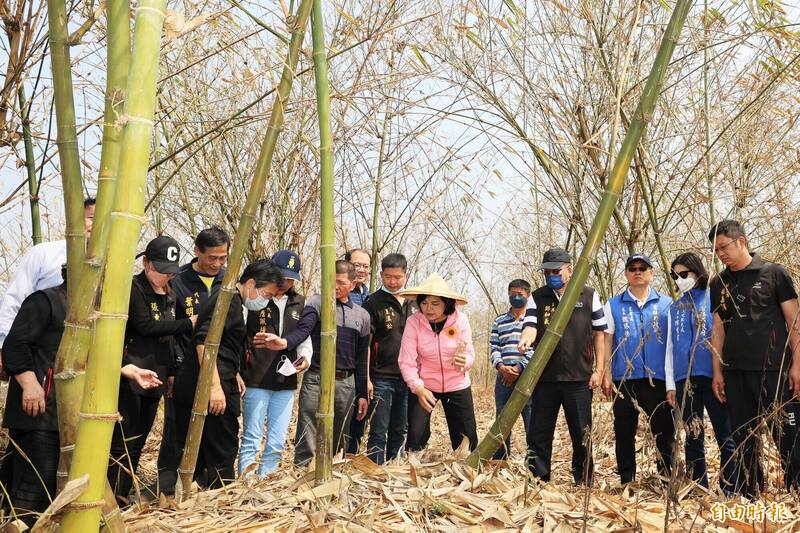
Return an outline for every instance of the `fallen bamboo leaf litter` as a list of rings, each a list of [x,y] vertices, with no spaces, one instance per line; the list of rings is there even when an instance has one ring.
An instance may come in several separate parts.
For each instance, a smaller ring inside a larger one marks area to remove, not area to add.
[[[291,435],[280,470],[260,481],[252,478],[237,481],[219,490],[198,492],[180,505],[166,498],[148,506],[128,509],[124,514],[129,531],[179,531],[208,533],[218,531],[326,532],[485,531],[586,531],[590,532],[627,531],[665,531],[666,498],[642,435],[638,441],[639,481],[634,487],[620,488],[615,471],[613,424],[609,402],[597,401],[594,410],[594,430],[595,482],[587,497],[586,488],[573,486],[570,470],[571,448],[563,415],[559,419],[554,446],[552,483],[533,481],[523,463],[525,437],[520,422],[515,428],[511,459],[491,462],[480,473],[469,468],[456,458],[463,458],[466,450],[451,452],[444,418],[437,410],[432,421],[432,439],[428,450],[379,467],[362,455],[336,458],[332,481],[313,488],[313,474],[290,466],[293,453]],[[711,505],[724,501],[716,491],[703,491],[686,482],[677,489],[666,531],[734,532],[752,524],[728,518],[716,524],[712,520]],[[759,522],[752,531],[787,532],[800,530],[800,505],[787,493],[771,491],[764,501],[785,503],[784,523]],[[494,417],[492,394],[476,394],[476,414],[480,432],[488,429]],[[714,485],[718,455],[711,428],[707,428],[709,467]]]

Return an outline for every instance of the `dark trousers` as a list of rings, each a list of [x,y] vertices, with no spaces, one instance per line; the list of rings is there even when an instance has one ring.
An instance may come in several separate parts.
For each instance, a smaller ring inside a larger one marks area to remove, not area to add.
[[[798,435],[798,418],[800,418],[800,402],[790,399],[792,395],[788,387],[786,375],[780,376],[778,372],[772,372],[725,370],[724,375],[729,414],[733,430],[733,438],[736,445],[736,456],[740,471],[739,483],[736,488],[736,492],[752,499],[764,490],[764,473],[760,464],[761,444],[759,433],[762,423],[771,434],[779,451],[784,474],[784,480],[787,490],[800,489],[800,439]]]
[[[510,398],[514,388],[514,384],[506,387],[503,383],[498,373],[496,380],[494,391],[495,397],[496,417],[498,417]],[[505,440],[504,446],[500,447],[495,453],[492,459],[499,460],[506,459],[510,453],[511,447],[511,432]],[[532,397],[525,405],[521,414],[526,434],[529,430],[531,415]]]
[[[735,447],[727,407],[719,402],[713,394],[710,377],[696,376],[691,378],[682,411],[682,418],[686,428],[685,455],[687,474],[701,486],[708,488],[708,479],[705,455],[704,434],[704,410],[708,412],[709,417],[720,452],[720,488],[727,494],[731,494],[735,487],[737,472],[734,456]],[[688,380],[681,380],[676,383],[676,402],[680,408]]]
[[[6,495],[1,490],[2,508],[9,508],[13,506],[18,517],[31,527],[36,520],[38,513],[45,511],[55,496],[57,471],[60,451],[58,431],[9,429],[9,440],[0,468],[0,480],[11,501],[6,501]]]
[[[671,461],[674,438],[674,425],[670,408],[666,401],[666,389],[664,380],[653,379],[651,385],[649,379],[635,379],[614,383],[621,392],[615,397],[613,405],[616,459],[621,482],[626,483],[633,481],[636,476],[635,438],[641,409],[649,419],[650,430],[654,436],[659,454],[657,465],[659,473],[666,478],[671,471]]]
[[[110,452],[111,458],[107,473],[110,484],[120,505],[125,505],[133,483],[133,476],[137,470],[142,450],[149,434],[158,409],[160,398],[142,396],[133,392],[124,379],[120,386],[118,409],[122,419],[114,428]]]
[[[160,444],[157,462],[158,472],[158,483],[159,491],[169,495],[173,494],[177,478],[177,470],[181,459],[182,451],[185,442],[179,442],[176,431],[175,410],[175,402],[173,398],[169,398],[164,396],[164,413],[162,439]]]
[[[194,474],[194,478],[200,486],[207,488],[218,488],[235,478],[234,464],[238,453],[239,417],[241,410],[241,400],[237,389],[232,389],[231,385],[238,388],[234,380],[232,384],[222,385],[226,392],[226,409],[222,415],[207,414],[204,425]],[[180,401],[175,401],[175,426],[178,442],[185,443],[191,416],[192,407]]]
[[[474,450],[478,442],[475,416],[471,386],[458,391],[438,393],[432,392],[436,399],[441,402],[443,407],[453,450],[458,448],[466,436],[469,442],[469,449]],[[430,421],[431,415],[419,403],[418,399],[415,395],[409,402],[409,410],[408,433],[406,447],[409,451],[418,451],[426,448],[430,435]]]
[[[354,454],[359,454],[359,449],[365,433],[368,421],[372,418],[375,406],[374,401],[370,402],[366,416],[360,422],[355,415],[358,411],[358,399],[356,396],[352,409],[353,416],[350,417],[349,427],[347,432],[348,436],[347,453]]]
[[[381,378],[373,379],[374,393],[372,404],[374,410],[370,420],[370,428],[367,446],[368,457],[378,464],[382,464],[387,460],[391,460],[397,457],[401,451],[405,442],[408,423],[407,419],[408,409],[408,388],[401,377],[393,378]]]
[[[303,467],[309,464],[314,457],[316,448],[316,426],[321,390],[321,377],[318,369],[310,369],[303,377],[299,395],[296,431],[294,465]],[[333,449],[334,454],[343,449],[347,449],[347,436],[344,429],[349,427],[349,421],[353,413],[353,405],[355,394],[355,377],[351,375],[335,381],[334,396]]]
[[[528,466],[532,473],[544,481],[550,481],[551,473],[552,442],[554,437],[559,410],[563,407],[568,429],[572,443],[572,474],[576,484],[591,484],[593,473],[593,463],[588,439],[592,424],[592,400],[593,394],[585,380],[578,382],[538,382],[532,394],[532,408],[535,413],[527,434],[528,452]]]

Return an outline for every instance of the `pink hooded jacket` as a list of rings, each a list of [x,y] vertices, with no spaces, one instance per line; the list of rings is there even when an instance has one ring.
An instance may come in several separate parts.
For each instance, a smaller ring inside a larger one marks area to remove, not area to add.
[[[474,362],[474,351],[469,320],[457,310],[453,314],[449,315],[440,334],[434,333],[428,321],[421,312],[417,312],[407,319],[402,339],[398,363],[404,380],[413,394],[421,385],[433,392],[451,392],[466,389],[470,384],[468,372]],[[465,343],[463,353],[466,357],[466,363],[463,371],[453,365],[453,360],[460,342]]]

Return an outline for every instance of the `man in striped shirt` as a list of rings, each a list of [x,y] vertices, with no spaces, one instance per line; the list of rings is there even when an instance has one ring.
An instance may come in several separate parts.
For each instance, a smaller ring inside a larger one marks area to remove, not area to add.
[[[494,321],[490,338],[490,351],[491,363],[498,371],[495,387],[495,394],[496,414],[498,415],[506,404],[513,390],[514,384],[526,366],[532,354],[532,349],[521,353],[518,347],[522,331],[526,305],[530,296],[531,286],[526,280],[516,279],[509,283],[508,290],[509,302],[511,306],[509,311],[498,316]],[[497,450],[493,459],[506,459],[510,450],[510,434],[504,446]],[[524,425],[527,432],[530,421],[531,405],[530,400],[524,408],[522,414]]]
[[[592,484],[593,463],[587,441],[592,422],[592,405],[593,389],[601,386],[605,367],[604,332],[607,328],[607,321],[597,293],[592,287],[584,286],[569,321],[532,394],[532,409],[536,414],[530,425],[528,433],[528,465],[533,474],[546,482],[550,480],[552,445],[559,409],[563,408],[573,447],[572,472],[575,484]],[[572,276],[571,256],[565,250],[554,248],[546,252],[541,267],[547,284],[534,291],[528,302],[519,349],[522,354],[540,342]]]

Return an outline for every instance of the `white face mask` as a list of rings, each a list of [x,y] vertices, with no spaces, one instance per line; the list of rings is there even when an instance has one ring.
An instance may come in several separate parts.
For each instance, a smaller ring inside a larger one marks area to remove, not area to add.
[[[682,294],[687,292],[693,288],[696,284],[697,279],[695,273],[691,273],[685,278],[679,278],[675,281],[678,288]]]

